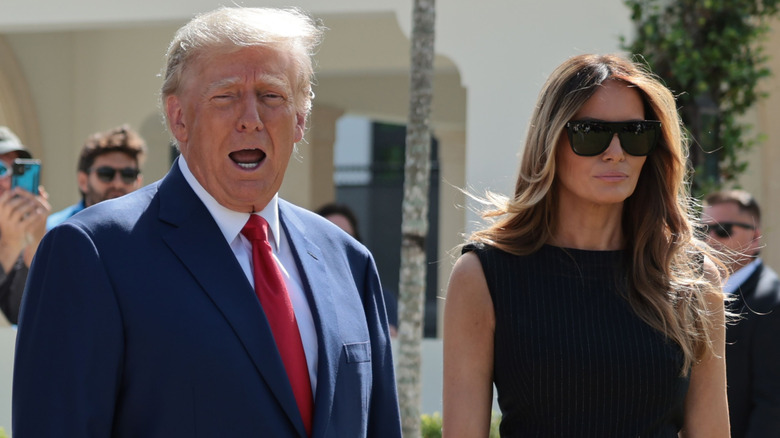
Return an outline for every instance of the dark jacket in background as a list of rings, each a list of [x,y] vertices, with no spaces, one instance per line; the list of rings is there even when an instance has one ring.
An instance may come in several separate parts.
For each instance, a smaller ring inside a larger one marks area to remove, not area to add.
[[[727,340],[726,351],[729,407],[732,438],[780,437],[780,281],[774,271],[761,263],[753,274],[740,286],[735,294],[736,300],[728,305],[733,311],[741,315],[741,319],[727,328],[726,336]]]
[[[24,263],[22,256],[20,256],[15,263],[10,272],[6,272],[0,265],[0,309],[11,324],[17,324],[22,296],[25,286],[28,273],[28,268]]]

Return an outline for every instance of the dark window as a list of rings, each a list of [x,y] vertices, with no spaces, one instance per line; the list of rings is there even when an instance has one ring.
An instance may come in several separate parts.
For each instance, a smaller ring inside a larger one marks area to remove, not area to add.
[[[362,166],[337,167],[335,171],[343,176],[350,173],[367,173],[371,176],[366,181],[337,183],[336,190],[337,201],[348,205],[356,214],[359,224],[359,230],[365,244],[374,256],[387,299],[397,299],[399,285],[401,242],[402,205],[403,195],[406,126],[374,122],[372,126],[372,157],[368,169]],[[436,337],[437,317],[437,305],[438,209],[439,185],[438,142],[432,138],[431,151],[431,168],[428,219],[429,227],[426,245],[427,272],[423,332],[424,337]],[[354,181],[362,178],[337,178],[337,181]]]

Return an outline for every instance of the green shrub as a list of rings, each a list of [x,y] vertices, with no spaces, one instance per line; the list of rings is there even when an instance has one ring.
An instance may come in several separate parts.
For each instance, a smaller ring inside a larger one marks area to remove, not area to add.
[[[422,438],[442,438],[442,417],[437,411],[432,415],[423,414],[421,417],[421,428]],[[493,412],[491,420],[489,438],[499,438],[499,426],[501,421],[501,417],[500,413]]]
[[[442,438],[442,419],[439,413],[435,412],[433,415],[421,414],[421,428],[422,438]]]
[[[633,42],[621,37],[622,48],[643,58],[649,66],[675,94],[681,117],[692,143],[689,149],[689,170],[694,170],[692,191],[698,196],[716,190],[724,183],[735,183],[747,168],[746,152],[766,137],[752,132],[752,126],[745,121],[744,115],[767,95],[768,86],[759,87],[760,81],[772,75],[768,62],[771,54],[763,47],[771,30],[770,25],[780,11],[780,0],[622,0],[630,9],[635,29]]]
[[[490,427],[490,431],[489,438],[500,438],[499,430],[499,426],[501,422],[502,417],[500,413],[493,412],[492,415]]]

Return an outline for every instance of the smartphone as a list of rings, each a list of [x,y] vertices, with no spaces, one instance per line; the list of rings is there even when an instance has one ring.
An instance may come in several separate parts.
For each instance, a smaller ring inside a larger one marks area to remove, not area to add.
[[[38,190],[40,177],[40,160],[34,159],[15,159],[12,166],[12,187],[20,187],[35,195],[39,194]]]

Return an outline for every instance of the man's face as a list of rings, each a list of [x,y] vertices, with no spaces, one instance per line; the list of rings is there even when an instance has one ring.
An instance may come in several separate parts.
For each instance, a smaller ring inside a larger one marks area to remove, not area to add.
[[[116,198],[138,189],[142,183],[142,177],[140,173],[132,178],[128,175],[122,176],[123,169],[128,173],[133,170],[138,171],[138,165],[136,160],[123,152],[114,151],[97,156],[88,172],[90,173],[79,172],[77,177],[80,190],[84,195],[85,205],[88,207],[108,199]]]
[[[295,69],[290,55],[265,48],[251,47],[231,52],[214,53],[195,59],[185,72],[178,94],[166,97],[167,115],[170,129],[178,141],[181,152],[196,179],[220,204],[234,211],[252,212],[261,210],[279,190],[295,143],[302,140],[306,115],[295,113]]]
[[[11,189],[11,184],[12,166],[13,162],[18,156],[18,152],[14,151],[0,155],[0,160],[6,168],[6,170],[4,174],[0,176],[0,194],[4,193]]]
[[[727,263],[732,271],[735,271],[751,262],[760,249],[761,226],[749,212],[742,211],[736,202],[726,202],[713,205],[705,205],[702,212],[702,222],[708,225],[708,242],[715,248],[723,252],[728,256]]]

